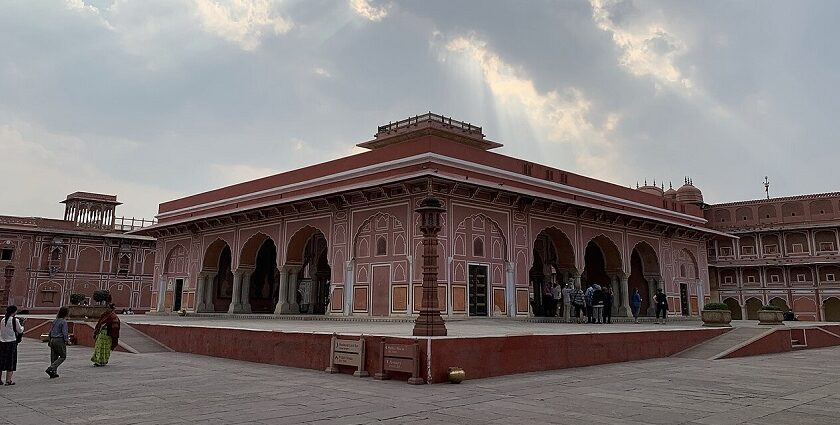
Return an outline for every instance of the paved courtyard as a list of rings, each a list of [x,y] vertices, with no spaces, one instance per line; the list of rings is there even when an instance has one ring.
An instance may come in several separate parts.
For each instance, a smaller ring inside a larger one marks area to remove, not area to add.
[[[106,368],[90,367],[88,347],[70,347],[68,361],[60,368],[61,377],[50,381],[44,372],[48,351],[46,345],[28,339],[21,345],[16,387],[0,387],[0,423],[25,424],[158,424],[162,423],[243,424],[326,423],[332,424],[393,423],[513,424],[522,422],[576,424],[837,424],[840,417],[840,368],[824,367],[840,363],[840,348],[798,351],[779,355],[715,361],[662,359],[468,381],[458,385],[411,386],[399,381],[382,381],[178,353],[142,354],[113,353],[111,365]]]

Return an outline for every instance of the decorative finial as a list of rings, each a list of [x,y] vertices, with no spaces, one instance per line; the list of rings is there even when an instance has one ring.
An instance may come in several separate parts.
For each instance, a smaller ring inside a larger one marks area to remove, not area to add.
[[[647,181],[645,178],[644,182],[644,186],[648,186]]]
[[[764,184],[766,195],[766,199],[770,199],[769,194],[769,188],[770,184],[769,180],[767,176],[765,176]]]
[[[669,181],[669,189],[673,189],[672,183],[673,182]]]
[[[639,187],[639,183],[637,180],[636,185],[636,189],[640,188]]]

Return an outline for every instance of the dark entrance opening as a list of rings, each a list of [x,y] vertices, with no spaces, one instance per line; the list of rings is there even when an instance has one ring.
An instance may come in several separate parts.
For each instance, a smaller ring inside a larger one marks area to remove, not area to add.
[[[172,311],[179,311],[181,308],[182,296],[184,281],[183,279],[175,279],[174,297]]]
[[[252,312],[257,313],[268,313],[273,312],[277,302],[278,290],[279,289],[277,276],[276,257],[277,251],[274,242],[270,239],[266,239],[260,247],[257,254],[255,269],[250,278],[249,297]]]
[[[218,263],[217,272],[214,278],[213,289],[214,287],[212,305],[213,303],[213,311],[218,312],[227,312],[231,303],[233,288],[233,275],[231,267],[232,259],[231,250],[229,246],[225,245],[220,254]]]
[[[606,262],[603,253],[598,245],[591,240],[587,245],[585,252],[585,267],[581,277],[581,285],[584,290],[591,284],[597,284],[603,287],[610,287],[610,279],[606,272]]]
[[[326,238],[322,232],[312,229],[312,232],[305,245],[301,256],[303,261],[297,277],[298,281],[296,296],[299,305],[300,313],[309,314],[325,314],[329,305],[331,274],[331,269],[328,263],[328,251]]]
[[[488,279],[488,267],[483,265],[469,265],[469,316],[488,316],[488,287],[487,283]]]
[[[688,285],[684,283],[680,285],[680,290],[681,312],[684,317],[690,315],[689,306]]]

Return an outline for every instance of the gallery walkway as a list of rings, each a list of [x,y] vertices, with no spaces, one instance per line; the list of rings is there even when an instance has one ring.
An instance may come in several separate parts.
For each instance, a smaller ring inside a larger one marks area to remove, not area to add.
[[[399,381],[380,381],[319,372],[169,352],[144,354],[114,353],[108,368],[93,368],[88,361],[90,349],[71,346],[68,361],[60,368],[61,378],[49,380],[43,370],[49,355],[46,345],[28,339],[21,345],[16,387],[0,387],[0,424],[187,424],[280,424],[289,423],[360,424],[367,423],[400,424],[507,424],[523,422],[577,424],[835,424],[840,412],[840,369],[816,366],[840,363],[840,347],[719,361],[670,358],[519,375],[464,382],[459,385],[433,385],[411,386]]]

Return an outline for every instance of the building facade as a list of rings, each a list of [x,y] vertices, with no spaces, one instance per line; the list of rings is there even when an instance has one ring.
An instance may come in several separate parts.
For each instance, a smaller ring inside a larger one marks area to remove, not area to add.
[[[773,304],[785,309],[792,308],[800,320],[840,321],[840,235],[840,193],[819,194],[738,202],[708,206],[705,211],[709,227],[735,235],[739,239],[710,239],[707,243],[711,286],[716,298],[730,306],[734,318],[756,319],[758,308],[765,304]]]
[[[360,154],[160,204],[157,224],[131,233],[158,238],[151,304],[155,311],[187,310],[205,312],[388,316],[410,316],[419,313],[422,277],[421,238],[415,208],[429,193],[442,201],[446,209],[439,243],[438,292],[442,313],[448,317],[545,315],[544,285],[551,282],[595,283],[612,287],[616,296],[615,315],[628,315],[628,295],[637,289],[643,296],[643,312],[652,311],[649,301],[658,287],[668,294],[672,313],[695,315],[710,296],[706,241],[727,234],[706,228],[700,191],[689,184],[668,193],[654,187],[627,188],[492,152],[501,145],[485,139],[480,127],[430,113],[379,127],[374,139],[357,145],[370,150]]]
[[[115,216],[116,196],[77,192],[66,197],[64,219],[0,216],[0,306],[14,305],[34,313],[51,313],[69,302],[70,294],[79,293],[91,297],[95,289],[108,289],[117,308],[131,308],[139,312],[147,311],[150,304],[154,268],[155,242],[151,237],[125,234],[130,230],[153,222],[126,220]]]

